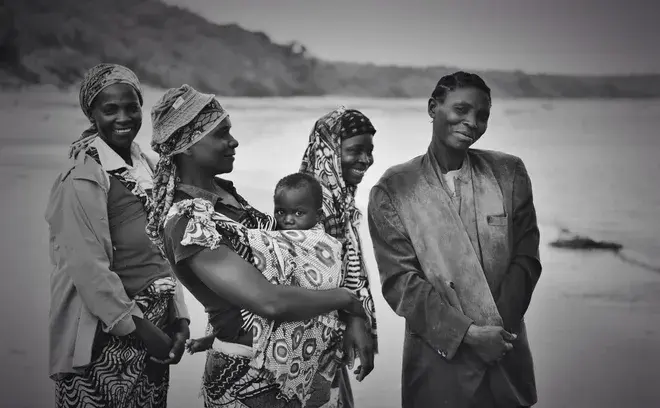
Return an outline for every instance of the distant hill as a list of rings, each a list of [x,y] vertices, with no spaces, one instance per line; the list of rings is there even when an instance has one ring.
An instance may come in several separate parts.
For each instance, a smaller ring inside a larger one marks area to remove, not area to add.
[[[339,95],[383,97],[426,97],[441,75],[455,71],[461,67],[436,67],[422,68],[383,66],[325,61],[309,56],[303,44],[275,44],[265,33],[248,31],[234,24],[216,25],[189,11],[154,0],[5,0],[0,7],[0,87],[17,87],[32,84],[51,84],[62,87],[76,85],[86,70],[99,62],[113,62],[123,64],[133,69],[145,84],[161,87],[172,87],[187,83],[205,91],[227,96],[262,96]],[[570,97],[589,98],[612,97],[660,97],[660,75],[617,77],[582,77],[551,75],[532,75],[521,72],[484,71],[480,72],[498,97]]]

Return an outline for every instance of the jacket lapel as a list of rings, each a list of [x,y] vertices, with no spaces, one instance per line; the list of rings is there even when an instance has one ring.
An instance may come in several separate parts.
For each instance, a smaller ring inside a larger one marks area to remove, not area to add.
[[[475,209],[473,183],[472,184],[471,164],[468,156],[466,156],[465,163],[467,167],[467,171],[460,183],[461,204],[460,215],[462,221],[478,259],[483,269],[482,255],[480,245],[478,230],[476,224],[476,219],[477,215]]]
[[[469,151],[472,174],[472,180],[476,221],[480,246],[483,269],[490,288],[494,290],[498,285],[506,271],[509,261],[508,232],[508,226],[511,221],[506,211],[501,188],[490,166],[476,155]]]
[[[422,167],[423,177],[415,194],[416,208],[410,209],[418,213],[416,227],[411,232],[411,238],[414,244],[424,271],[431,283],[442,293],[447,294],[450,303],[479,324],[500,324],[501,320],[478,257],[458,212],[453,205],[449,196],[445,191],[437,162],[430,151],[422,158]],[[438,226],[430,229],[430,225]]]

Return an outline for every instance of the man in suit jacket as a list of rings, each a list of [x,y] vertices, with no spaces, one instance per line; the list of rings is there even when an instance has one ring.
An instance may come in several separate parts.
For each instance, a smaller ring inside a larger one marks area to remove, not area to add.
[[[427,153],[388,169],[371,191],[368,212],[368,220],[385,299],[396,313],[406,319],[402,381],[402,407],[501,408],[528,407],[537,402],[533,363],[523,319],[541,271],[538,249],[539,236],[530,180],[521,158],[499,152],[469,149],[486,131],[491,105],[490,89],[479,76],[461,71],[441,78],[428,102],[428,113],[433,124],[433,136]]]

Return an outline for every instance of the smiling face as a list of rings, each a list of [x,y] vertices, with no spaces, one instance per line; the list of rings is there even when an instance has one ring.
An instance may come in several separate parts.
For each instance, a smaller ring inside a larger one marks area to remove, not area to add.
[[[372,134],[362,134],[364,135],[355,136],[342,140],[341,145],[341,158],[342,174],[345,181],[348,185],[358,185],[362,180],[366,171],[374,164],[373,151],[374,147]]]
[[[199,168],[203,169],[210,174],[221,174],[230,173],[233,169],[236,149],[240,143],[230,134],[231,126],[230,117],[226,117],[210,132],[185,152]]]
[[[112,148],[117,149],[125,149],[130,148],[131,144],[137,135],[142,123],[142,112],[139,98],[137,92],[132,86],[125,84],[114,84],[104,89],[93,101],[91,109],[91,116],[92,120],[96,125],[100,137],[104,141]]]
[[[450,150],[465,151],[485,133],[490,115],[490,99],[484,91],[473,87],[464,87],[447,92],[443,102],[433,97],[428,101],[428,113],[433,119],[433,144],[440,145]]]

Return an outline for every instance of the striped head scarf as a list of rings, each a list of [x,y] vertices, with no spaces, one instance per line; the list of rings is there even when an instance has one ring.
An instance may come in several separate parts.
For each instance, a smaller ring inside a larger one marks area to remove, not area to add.
[[[151,113],[153,128],[151,147],[160,156],[154,175],[154,183],[152,193],[153,205],[148,217],[147,234],[163,253],[162,238],[164,220],[172,205],[177,181],[177,170],[173,158],[198,142],[220,124],[229,115],[211,94],[202,94],[187,84],[177,88],[169,89],[153,108]]]
[[[82,133],[81,137],[72,144],[69,153],[69,157],[75,157],[82,150],[86,149],[98,134],[98,130],[92,119],[91,112],[93,103],[95,99],[103,90],[112,85],[121,83],[132,86],[135,90],[138,96],[141,107],[143,103],[143,97],[140,83],[136,75],[128,68],[124,66],[115,64],[103,63],[90,69],[83,78],[79,92],[79,103],[82,110],[86,117],[90,120],[91,126]]]
[[[344,281],[345,286],[359,293],[370,322],[373,335],[376,339],[376,329],[375,310],[372,297],[369,291],[369,280],[362,254],[358,231],[362,216],[355,204],[356,185],[347,185],[342,175],[341,156],[341,140],[364,134],[375,134],[376,130],[366,116],[357,110],[340,107],[318,119],[310,133],[309,140],[299,171],[312,174],[320,181],[323,188],[323,196],[324,226],[327,233],[345,243],[344,250],[344,260],[345,264]]]

